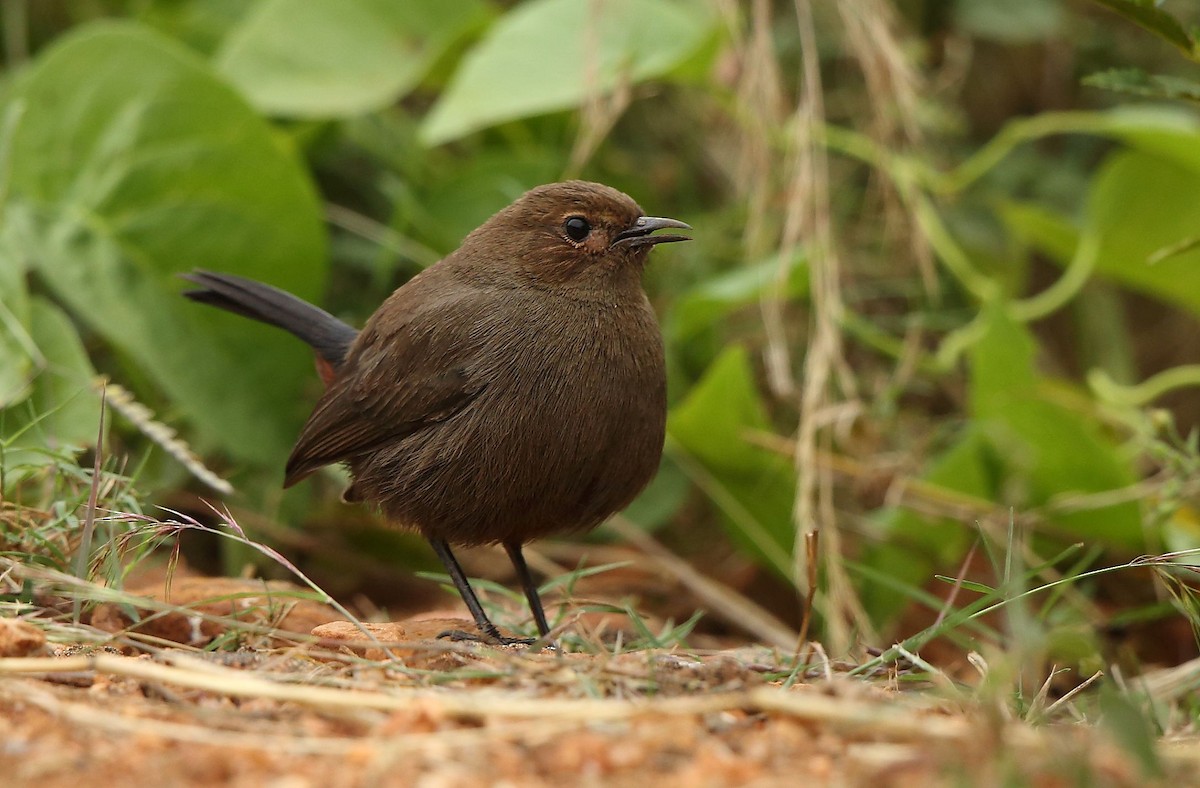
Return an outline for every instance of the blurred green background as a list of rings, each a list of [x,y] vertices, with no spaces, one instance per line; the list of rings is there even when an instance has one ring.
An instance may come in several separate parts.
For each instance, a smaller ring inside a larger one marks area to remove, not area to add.
[[[468,231],[533,185],[578,176],[622,188],[651,213],[689,221],[696,241],[656,251],[645,279],[667,340],[672,408],[663,471],[626,517],[705,571],[797,627],[810,576],[805,533],[819,532],[815,632],[837,647],[896,636],[939,605],[937,575],[977,571],[976,544],[1019,544],[1031,566],[1079,542],[1086,547],[1047,572],[1073,573],[1143,554],[1200,547],[1198,427],[1200,411],[1200,52],[1193,34],[1200,12],[1191,1],[842,0],[832,3],[713,0],[76,0],[2,0],[3,72],[0,76],[0,417],[6,500],[32,497],[48,450],[88,454],[99,429],[99,374],[154,411],[153,418],[117,402],[106,447],[152,499],[181,509],[224,498],[197,475],[185,447],[237,489],[227,499],[336,592],[390,602],[380,572],[433,564],[417,542],[371,526],[371,513],[338,505],[338,470],[282,494],[282,463],[320,388],[305,347],[280,332],[183,301],[177,274],[197,266],[270,281],[359,325],[393,288],[452,249]],[[1168,597],[1148,578],[1125,589],[1089,589],[1092,602],[1140,609]],[[1096,620],[1096,606],[1064,608],[1063,621]],[[345,555],[375,560],[375,587]]]

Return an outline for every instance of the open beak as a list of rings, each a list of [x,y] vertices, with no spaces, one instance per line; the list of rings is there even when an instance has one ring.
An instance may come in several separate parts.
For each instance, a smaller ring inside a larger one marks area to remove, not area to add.
[[[693,229],[687,224],[671,218],[642,216],[638,218],[632,227],[619,233],[612,242],[612,246],[637,247],[665,243],[691,240],[689,236],[675,235],[651,235],[654,231],[670,228],[689,230]]]

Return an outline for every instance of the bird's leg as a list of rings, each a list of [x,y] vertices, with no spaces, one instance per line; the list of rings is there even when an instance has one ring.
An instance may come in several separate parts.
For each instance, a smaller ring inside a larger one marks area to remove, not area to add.
[[[452,640],[470,640],[499,645],[529,645],[535,639],[511,638],[502,635],[498,629],[489,619],[483,609],[466,576],[446,541],[429,539],[431,546],[443,563],[460,595],[466,605],[482,635],[476,635],[458,630],[450,630],[439,634],[438,638],[448,638]]]
[[[546,637],[550,631],[539,594],[538,588],[531,575],[522,552],[522,545],[518,542],[505,542],[504,546],[515,569],[541,637]]]

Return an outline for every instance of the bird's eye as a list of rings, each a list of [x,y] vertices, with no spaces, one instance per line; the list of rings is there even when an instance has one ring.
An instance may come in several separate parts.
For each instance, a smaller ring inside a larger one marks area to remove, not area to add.
[[[592,228],[588,221],[582,217],[578,216],[572,216],[565,221],[564,226],[564,231],[571,240],[575,242],[582,242],[589,234]]]

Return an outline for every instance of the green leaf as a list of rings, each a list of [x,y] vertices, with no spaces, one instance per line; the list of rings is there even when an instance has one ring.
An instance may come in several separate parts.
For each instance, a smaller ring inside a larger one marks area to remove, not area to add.
[[[1103,714],[1102,725],[1125,752],[1134,757],[1146,777],[1160,778],[1166,775],[1157,751],[1156,743],[1160,735],[1153,719],[1121,689],[1109,683],[1104,683],[1100,693],[1100,708]]]
[[[887,540],[868,549],[862,559],[863,563],[881,571],[896,581],[909,586],[925,586],[935,571],[955,570],[974,537],[974,523],[931,517],[908,508],[890,507],[877,513],[876,519]],[[931,460],[919,478],[929,486],[990,501],[995,495],[994,463],[989,443],[979,430],[967,428],[948,448]],[[908,604],[908,599],[873,582],[864,586],[862,597],[864,605],[874,621],[884,624],[892,620]]]
[[[230,31],[254,6],[242,0],[189,0],[182,2],[174,1],[140,3],[136,16],[139,21],[205,55],[210,55],[218,49]]]
[[[268,113],[307,118],[336,117],[363,113],[386,107],[410,91],[448,47],[487,18],[487,6],[480,0],[456,0],[452,14],[442,0],[267,0],[258,4],[228,37],[216,58],[217,67],[255,106]]]
[[[961,29],[980,38],[1014,44],[1041,41],[1057,34],[1062,28],[1065,16],[1061,3],[1057,0],[960,0],[954,5],[956,25]]]
[[[693,480],[721,509],[726,526],[735,540],[765,564],[788,576],[794,536],[791,515],[795,489],[794,471],[789,459],[749,442],[748,434],[769,428],[765,408],[758,393],[748,354],[744,348],[731,346],[720,355],[688,395],[670,414],[667,430],[677,450],[687,455],[675,458],[687,472],[690,463],[699,463],[703,470],[692,473]]]
[[[1082,82],[1089,86],[1125,93],[1163,99],[1174,99],[1200,102],[1200,82],[1180,77],[1165,75],[1151,75],[1137,69],[1114,69],[1086,76]]]
[[[33,372],[28,399],[6,410],[1,420],[4,440],[20,434],[15,443],[18,449],[35,447],[57,449],[72,446],[94,446],[99,429],[100,406],[98,397],[90,386],[96,374],[71,321],[58,307],[42,298],[33,298],[30,303],[30,334],[43,363]],[[26,459],[22,453],[6,452],[5,463],[18,465]]]
[[[99,399],[90,386],[97,375],[73,324],[61,309],[41,297],[32,301],[31,322],[33,339],[47,363],[35,380],[34,395],[30,398],[36,412],[47,416],[39,425],[39,431],[51,438],[51,445],[94,445],[98,431],[100,410]]]
[[[6,225],[0,232],[0,328],[0,408],[9,407],[23,400],[29,393],[28,384],[33,365],[36,348],[30,335],[30,314],[29,295],[25,279],[26,269],[17,249],[12,245],[11,225]]]
[[[935,575],[935,579],[939,581],[947,584],[960,586],[962,589],[982,594],[996,595],[997,591],[995,587],[986,584],[949,576],[941,575]]]
[[[1200,127],[1192,114],[1169,111],[1122,111],[1096,116],[1100,123],[1094,131],[1122,140],[1136,150],[1114,153],[1098,170],[1090,186],[1085,231],[1097,233],[1101,244],[1096,271],[1118,283],[1181,305],[1193,311],[1200,311],[1200,205]],[[1065,265],[1074,256],[1082,232],[1067,218],[1037,204],[1008,202],[1000,205],[1000,214],[1013,233]]]
[[[1008,202],[1000,204],[999,213],[1014,234],[1066,265],[1074,256],[1081,237],[1094,233],[1101,240],[1096,270],[1122,284],[1200,311],[1200,266],[1196,265],[1198,251],[1195,241],[1200,223],[1200,205],[1196,202],[1200,183],[1200,125],[1194,113],[1166,107],[1130,107],[1085,116],[1088,131],[1122,141],[1135,150],[1120,151],[1108,158],[1091,180],[1084,229],[1065,217],[1037,204]]]
[[[778,254],[758,263],[740,267],[726,273],[706,279],[695,287],[681,295],[674,303],[667,321],[667,331],[673,343],[683,342],[736,309],[757,301],[766,290],[775,287],[780,273],[780,262]],[[809,282],[807,261],[804,257],[798,256],[787,265],[786,280],[780,288],[782,297],[792,299],[805,297]]]
[[[730,346],[717,358],[685,399],[670,415],[669,433],[696,457],[710,467],[737,472],[754,469],[765,451],[746,440],[747,432],[751,430],[765,430],[768,426],[765,410],[754,383],[754,376],[747,351],[739,346]]]
[[[1034,365],[1036,346],[1027,328],[1008,317],[1002,305],[989,306],[986,332],[970,350],[970,407],[978,427],[989,441],[999,462],[998,502],[1023,508],[1043,505],[1053,500],[1113,490],[1132,485],[1137,478],[1115,444],[1100,431],[1094,418],[1061,405],[1052,387],[1038,377]],[[1136,503],[1131,502],[1056,514],[1051,522],[1062,531],[1134,550],[1143,548],[1140,511]]]
[[[1079,245],[1079,231],[1068,218],[1048,207],[1030,202],[1004,201],[997,206],[998,214],[1013,235],[1024,243],[1032,246],[1063,263],[1069,262]]]
[[[1094,179],[1088,199],[1087,222],[1100,239],[1100,253],[1097,263],[1097,271],[1124,285],[1182,306],[1200,315],[1200,249],[1188,245],[1200,228],[1200,170],[1180,168],[1175,161],[1138,151],[1116,153],[1106,161]],[[1191,144],[1200,150],[1200,136],[1195,136]],[[1177,253],[1161,256],[1163,249],[1178,249]]]
[[[665,524],[684,502],[690,489],[687,477],[677,464],[669,457],[664,457],[657,474],[647,487],[623,512],[625,517],[645,529],[653,529]]]
[[[1024,326],[1008,318],[1000,306],[986,304],[988,322],[986,332],[971,348],[970,408],[972,415],[981,419],[1002,418],[1014,400],[1026,401],[1035,394],[1037,380],[1033,364],[1036,347],[1033,338]]]
[[[1177,47],[1189,58],[1200,59],[1200,52],[1194,39],[1177,19],[1159,8],[1159,3],[1155,0],[1094,0]]]
[[[304,348],[283,334],[182,300],[176,273],[198,266],[226,270],[269,281],[310,299],[321,289],[325,240],[314,189],[292,153],[281,148],[268,126],[198,58],[174,42],[134,25],[94,24],[64,38],[43,53],[9,96],[21,113],[13,134],[6,222],[19,229],[17,245],[60,302],[153,379],[200,429],[202,436],[247,460],[276,463],[286,451],[300,417],[301,387],[311,373]]]
[[[1200,174],[1200,121],[1194,111],[1166,105],[1120,107],[1097,117],[1101,124],[1096,129],[1097,134],[1106,134],[1121,140],[1132,147],[1172,160]]]
[[[608,0],[602,4],[580,0],[533,0],[517,5],[495,23],[484,40],[468,54],[421,129],[422,140],[434,146],[499,123],[578,106],[591,95],[608,93],[623,84],[632,84],[663,76],[693,55],[716,31],[716,21],[707,4],[674,0]]]

